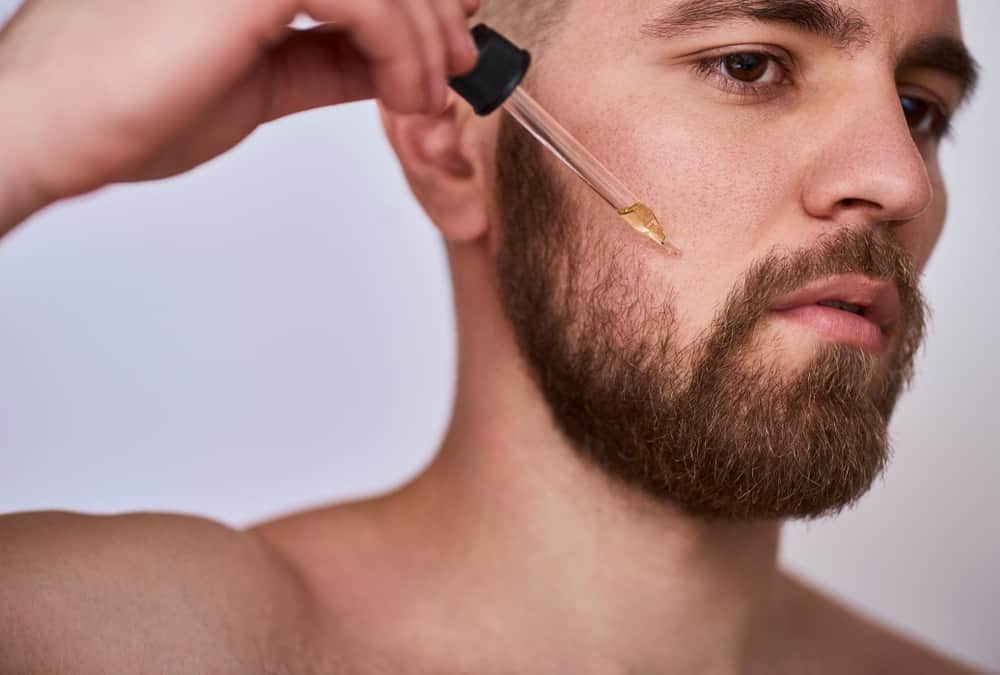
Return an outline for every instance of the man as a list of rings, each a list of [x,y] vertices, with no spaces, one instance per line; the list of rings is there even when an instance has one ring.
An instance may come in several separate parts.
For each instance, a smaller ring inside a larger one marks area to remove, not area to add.
[[[971,673],[970,669],[875,624],[777,569],[781,522],[836,512],[862,496],[887,463],[886,425],[921,338],[924,307],[916,281],[940,234],[946,210],[936,146],[975,79],[953,0],[563,0],[487,2],[479,15],[535,51],[536,62],[527,87],[660,214],[684,257],[676,260],[636,233],[503,114],[481,119],[444,88],[445,75],[466,72],[475,58],[463,28],[476,3],[441,0],[219,0],[213,3],[105,0],[74,4],[29,1],[0,39],[0,84],[8,101],[0,219],[7,230],[49,202],[115,181],[154,178],[182,172],[229,148],[261,122],[307,108],[375,96],[410,185],[445,239],[454,281],[460,349],[458,391],[451,425],[435,462],[416,480],[388,496],[297,514],[241,534],[197,519],[150,515],[97,519],[65,514],[15,514],[0,525],[0,673]],[[283,28],[299,10],[335,26],[294,35]]]

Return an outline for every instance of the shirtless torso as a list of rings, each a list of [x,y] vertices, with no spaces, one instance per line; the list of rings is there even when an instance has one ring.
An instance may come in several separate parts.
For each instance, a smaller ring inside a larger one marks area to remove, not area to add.
[[[487,606],[466,614],[463,608],[436,605],[435,589],[422,587],[419,564],[398,565],[394,545],[407,545],[380,532],[378,501],[339,506],[289,517],[242,533],[196,518],[154,515],[97,518],[58,513],[16,515],[0,519],[0,674],[175,673],[189,675],[316,675],[557,673],[561,654],[573,649],[572,635],[564,645],[553,640],[550,653],[497,652],[502,640]],[[961,675],[975,672],[881,627],[787,575],[783,575],[778,630],[784,634],[779,653],[758,655],[770,675],[816,673]],[[468,584],[470,596],[486,580],[456,579],[455,584]],[[595,664],[594,675],[609,673]]]
[[[842,223],[867,270],[875,256],[873,232],[886,224],[922,267],[944,225],[943,177],[935,154],[945,115],[973,85],[975,67],[962,44],[955,0],[714,4],[722,13],[702,15],[679,1],[561,3],[505,0],[104,0],[87,3],[28,0],[1,34],[0,236],[50,204],[112,184],[179,175],[233,147],[260,125],[298,111],[377,98],[390,142],[416,197],[447,243],[454,288],[459,355],[455,412],[434,473],[406,501],[395,495],[294,515],[241,533],[198,518],[152,514],[99,518],[55,512],[0,517],[0,675],[456,675],[460,674],[685,675],[960,675],[974,672],[878,625],[786,574],[776,573],[777,514],[818,514],[819,508],[786,511],[790,489],[813,493],[815,482],[801,479],[803,432],[774,443],[784,419],[767,414],[757,453],[741,453],[739,426],[756,427],[724,405],[690,427],[686,454],[664,440],[667,398],[686,377],[665,358],[676,352],[683,367],[704,333],[708,358],[722,345],[755,346],[748,329],[758,319],[776,345],[773,364],[752,348],[741,386],[766,373],[789,374],[736,397],[716,371],[695,389],[717,388],[718,397],[679,395],[682,401],[744,402],[765,391],[775,412],[799,405],[787,382],[817,382],[839,410],[874,377],[864,358],[840,395],[823,369],[812,379],[797,375],[829,339],[884,353],[886,372],[899,373],[879,332],[904,335],[901,317],[853,305],[886,283],[849,275],[764,314],[765,283],[736,321],[713,319],[713,307],[724,307],[765,270],[799,269],[764,252],[840,249],[818,241]],[[646,238],[636,238],[582,186],[551,202],[557,180],[501,134],[499,117],[480,119],[448,89],[448,78],[470,73],[480,57],[468,29],[472,15],[532,29],[555,25],[559,15],[535,22],[537,6],[575,5],[558,23],[563,44],[534,66],[542,81],[575,83],[542,88],[547,107],[566,111],[596,156],[615,160],[651,204],[667,204],[686,258],[675,268]],[[622,490],[603,470],[625,461],[617,478],[643,476],[655,466],[678,465],[657,487],[688,480],[687,494],[722,496],[738,516],[756,485],[771,483],[775,508],[758,507],[762,517],[710,528],[682,515],[673,500],[642,499],[640,489]],[[813,434],[829,456],[829,432],[858,428],[859,416],[820,410]],[[814,77],[771,79],[796,52]],[[878,463],[844,440],[844,472]],[[333,26],[290,32],[288,24],[301,13]],[[869,440],[881,440],[884,424],[863,404]],[[808,257],[802,269],[839,270],[844,260]],[[580,460],[580,450],[606,449],[602,470]],[[816,325],[769,316],[803,308]],[[854,494],[832,479],[832,507]],[[524,345],[535,346],[542,367],[531,372]],[[538,385],[540,370],[556,372],[546,396]],[[565,423],[574,421],[587,446],[572,442]],[[742,79],[763,63],[759,87]],[[519,253],[498,264],[500,242]],[[737,371],[742,352],[722,352]],[[552,409],[573,412],[556,425]],[[721,428],[709,442],[696,434]]]

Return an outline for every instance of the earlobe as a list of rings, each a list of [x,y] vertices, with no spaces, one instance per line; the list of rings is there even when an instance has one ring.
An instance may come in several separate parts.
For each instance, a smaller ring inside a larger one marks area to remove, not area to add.
[[[473,142],[471,124],[475,115],[454,96],[444,111],[436,115],[399,115],[379,106],[383,124],[389,140],[399,159],[412,191],[445,238],[453,242],[472,241],[485,235],[488,229],[488,196],[481,167],[482,158],[474,154],[482,147]]]

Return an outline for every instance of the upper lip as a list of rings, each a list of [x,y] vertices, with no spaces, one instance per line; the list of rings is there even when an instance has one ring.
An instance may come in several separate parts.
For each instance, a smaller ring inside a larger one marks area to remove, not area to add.
[[[828,278],[812,283],[793,293],[781,297],[773,305],[771,309],[777,311],[812,305],[826,301],[837,301],[860,307],[862,317],[875,323],[886,333],[890,332],[900,318],[901,304],[899,293],[895,284],[885,280],[878,280],[859,275],[847,275]]]

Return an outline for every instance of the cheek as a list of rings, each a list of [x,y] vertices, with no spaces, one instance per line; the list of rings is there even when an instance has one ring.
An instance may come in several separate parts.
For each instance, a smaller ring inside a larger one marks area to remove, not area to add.
[[[692,343],[711,323],[751,262],[770,250],[783,223],[799,222],[795,216],[799,201],[784,143],[762,136],[764,132],[748,133],[730,122],[738,118],[735,114],[725,119],[695,111],[664,111],[661,116],[643,115],[626,133],[622,145],[639,149],[640,157],[631,165],[631,179],[637,192],[650,203],[674,241],[685,253],[681,260],[651,255],[648,264],[653,283],[669,284],[675,295],[678,318],[678,344]]]

